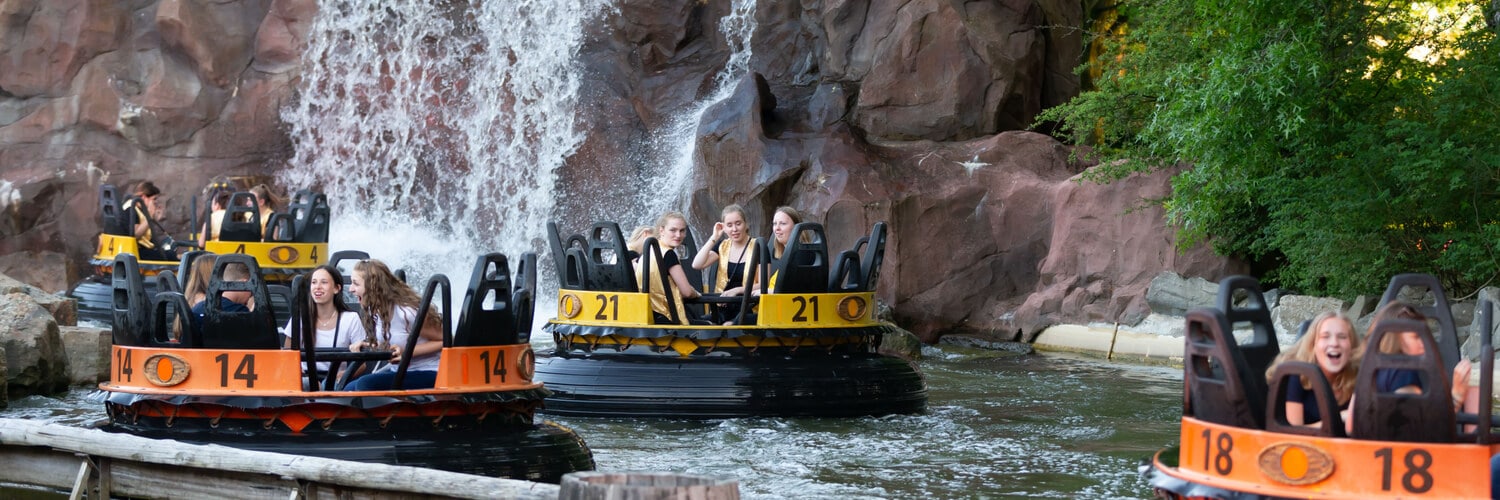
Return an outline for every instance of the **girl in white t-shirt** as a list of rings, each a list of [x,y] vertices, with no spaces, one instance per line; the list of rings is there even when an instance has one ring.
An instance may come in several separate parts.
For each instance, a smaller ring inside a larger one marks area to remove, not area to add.
[[[331,265],[325,264],[317,267],[308,275],[309,297],[308,307],[312,310],[311,325],[315,348],[349,348],[353,343],[366,337],[366,331],[357,313],[353,311],[344,303],[342,295],[342,280],[338,269]],[[290,337],[291,325],[290,320],[284,330],[287,348],[300,350],[301,346],[293,345]],[[320,362],[316,365],[320,373],[326,373],[329,368],[329,362]]]
[[[366,338],[351,345],[351,351],[360,351],[369,348],[392,351],[391,364],[371,374],[363,376],[347,386],[346,390],[364,391],[371,390],[390,390],[406,344],[414,328],[418,307],[424,307],[419,296],[412,289],[395,277],[383,262],[369,258],[356,264],[351,279],[351,291],[359,298],[361,306],[360,318],[367,333]],[[403,382],[403,389],[430,388],[434,386],[442,347],[441,315],[439,311],[429,310],[424,322],[417,330],[419,337]]]

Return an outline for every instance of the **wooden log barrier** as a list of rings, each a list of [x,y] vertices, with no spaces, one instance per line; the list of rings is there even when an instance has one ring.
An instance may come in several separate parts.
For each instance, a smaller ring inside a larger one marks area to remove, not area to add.
[[[19,419],[0,418],[0,482],[64,489],[93,498],[109,498],[115,495],[143,498],[418,498],[422,497],[473,498],[557,499],[559,486],[412,467],[375,464],[275,453],[243,450],[217,445],[197,445]]]
[[[740,498],[737,480],[730,478],[725,478],[664,473],[649,473],[574,472],[563,476],[559,496],[560,500],[736,500]]]

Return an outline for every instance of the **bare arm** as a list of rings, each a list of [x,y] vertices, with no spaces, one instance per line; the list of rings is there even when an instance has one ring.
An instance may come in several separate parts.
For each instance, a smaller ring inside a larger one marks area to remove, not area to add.
[[[716,222],[714,228],[713,232],[709,239],[707,244],[701,248],[694,257],[692,264],[693,268],[700,270],[704,269],[718,260],[719,256],[717,252],[718,241],[723,237],[723,228],[724,226],[722,222]]]
[[[1303,403],[1294,401],[1286,401],[1285,404],[1286,419],[1289,424],[1293,425],[1300,426],[1305,424],[1304,413],[1304,407]]]

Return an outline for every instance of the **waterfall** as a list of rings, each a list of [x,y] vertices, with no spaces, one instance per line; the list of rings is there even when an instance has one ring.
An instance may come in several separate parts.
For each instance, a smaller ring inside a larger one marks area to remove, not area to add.
[[[436,272],[447,274],[456,288],[464,286],[475,256],[496,250],[514,258],[524,251],[544,252],[545,224],[556,218],[557,170],[585,138],[578,108],[581,70],[574,58],[583,42],[583,31],[592,19],[615,8],[611,0],[391,0],[324,0],[309,33],[298,97],[282,111],[296,150],[279,179],[285,187],[317,186],[328,194],[333,211],[330,249],[359,249],[411,271],[418,281]],[[730,13],[719,24],[732,52],[726,65],[716,74],[713,92],[652,134],[643,174],[668,191],[640,190],[636,204],[648,213],[627,215],[650,221],[664,210],[681,208],[691,180],[696,127],[705,109],[726,97],[749,67],[756,0],[733,0]]]
[[[477,254],[498,250],[514,258],[524,251],[542,251],[543,228],[552,215],[556,170],[585,137],[576,119],[580,73],[574,60],[588,20],[606,8],[607,0],[401,1],[330,0],[322,2],[310,32],[298,99],[282,111],[296,150],[280,180],[285,187],[318,186],[329,196],[333,211],[332,249],[361,249],[422,276],[441,271],[462,288]]]
[[[756,0],[732,0],[731,12],[719,21],[719,27],[730,49],[730,55],[725,65],[714,77],[714,87],[707,98],[699,101],[683,113],[668,121],[665,128],[653,136],[651,149],[664,167],[664,172],[656,172],[653,178],[666,180],[666,182],[641,182],[647,186],[661,186],[661,191],[654,192],[639,205],[647,208],[642,221],[652,224],[658,215],[668,210],[678,210],[686,207],[688,193],[684,188],[692,185],[697,127],[704,113],[714,104],[730,96],[740,78],[748,72],[752,53],[751,40],[755,26]],[[706,233],[697,236],[707,237]]]

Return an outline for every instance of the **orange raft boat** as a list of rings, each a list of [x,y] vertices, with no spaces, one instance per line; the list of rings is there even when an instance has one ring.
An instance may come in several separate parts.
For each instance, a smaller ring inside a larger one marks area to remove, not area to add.
[[[1180,445],[1157,453],[1143,471],[1159,498],[1490,498],[1491,457],[1500,451],[1492,433],[1493,425],[1471,425],[1491,421],[1493,354],[1491,336],[1493,304],[1481,300],[1475,334],[1479,336],[1479,413],[1456,412],[1449,394],[1451,370],[1461,357],[1451,311],[1438,280],[1427,275],[1399,275],[1393,279],[1381,303],[1396,300],[1403,288],[1427,288],[1435,302],[1418,308],[1438,325],[1435,336],[1426,323],[1406,320],[1381,322],[1374,329],[1360,365],[1352,406],[1353,424],[1347,433],[1331,386],[1316,364],[1289,361],[1278,365],[1267,384],[1266,370],[1279,351],[1267,306],[1255,279],[1235,276],[1221,283],[1217,307],[1188,313]],[[1289,425],[1283,408],[1291,376],[1309,380],[1323,419],[1317,428]],[[1430,390],[1417,394],[1378,391],[1375,375],[1384,370],[1416,371]],[[1378,350],[1381,337],[1416,330],[1426,347],[1424,355],[1384,354]],[[1237,344],[1231,327],[1247,321],[1255,332],[1248,343]],[[1233,307],[1236,291],[1249,298],[1250,307]]]
[[[219,257],[208,292],[209,299],[201,336],[186,328],[179,339],[168,338],[173,320],[191,314],[180,292],[161,292],[146,308],[140,274],[133,271],[133,256],[116,257],[114,325],[110,381],[100,384],[109,418],[106,430],[198,443],[214,443],[240,448],[420,467],[557,483],[564,473],[593,469],[592,453],[573,431],[549,422],[537,423],[533,415],[549,392],[532,377],[535,359],[528,343],[534,275],[518,275],[513,287],[505,256],[491,253],[478,259],[456,329],[446,320],[435,388],[400,390],[406,366],[399,367],[395,391],[338,391],[346,381],[318,377],[317,362],[331,362],[329,373],[338,373],[338,365],[390,357],[389,353],[315,349],[310,337],[301,334],[308,320],[297,307],[290,335],[300,350],[284,349],[270,308],[241,313],[219,310],[217,298],[227,291],[249,291],[257,304],[271,303],[253,257],[234,253]],[[430,305],[436,291],[449,312],[447,278],[437,274],[427,284],[422,303]],[[222,281],[224,269],[230,263],[246,264],[251,272],[249,281]],[[306,284],[293,280],[302,297],[293,304],[305,304]],[[411,335],[403,359],[410,359],[417,335]]]

